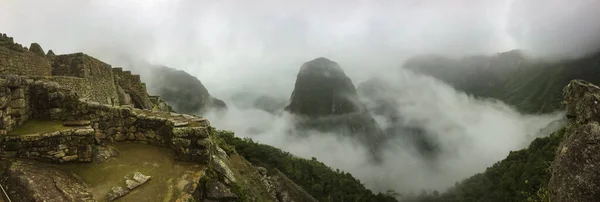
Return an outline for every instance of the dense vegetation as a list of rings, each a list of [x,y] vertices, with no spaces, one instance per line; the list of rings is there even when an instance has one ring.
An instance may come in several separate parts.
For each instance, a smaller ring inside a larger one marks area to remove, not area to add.
[[[528,148],[517,151],[510,152],[507,158],[494,164],[493,166],[487,168],[485,172],[477,174],[463,181],[456,184],[446,192],[442,194],[424,194],[418,197],[417,201],[428,202],[448,201],[475,202],[504,202],[508,201],[515,202],[549,202],[548,195],[547,185],[550,178],[550,165],[554,159],[556,150],[564,135],[564,128],[547,137],[538,138],[531,143]]]
[[[562,90],[572,79],[582,79],[594,83],[600,83],[600,53],[590,55],[583,58],[559,61],[537,61],[525,57],[518,51],[511,51],[492,56],[476,56],[459,59],[453,59],[436,56],[422,56],[413,58],[406,63],[404,67],[426,74],[431,75],[448,83],[457,89],[479,97],[495,98],[501,100],[525,113],[545,113],[552,112],[561,108]]]
[[[228,153],[236,152],[255,165],[264,167],[271,172],[279,170],[314,197],[320,201],[379,201],[383,202],[390,201],[396,201],[393,197],[379,193],[375,194],[369,190],[349,173],[344,172],[337,169],[335,170],[318,161],[314,158],[310,159],[306,159],[300,158],[282,150],[271,146],[258,143],[248,138],[242,139],[234,136],[233,132],[223,131],[219,131],[220,146]]]

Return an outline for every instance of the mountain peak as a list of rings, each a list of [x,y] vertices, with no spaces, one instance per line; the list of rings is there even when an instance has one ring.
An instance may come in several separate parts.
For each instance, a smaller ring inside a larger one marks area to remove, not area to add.
[[[346,77],[346,76],[342,68],[335,62],[331,60],[324,57],[321,57],[314,59],[303,64],[298,75],[303,74],[321,75],[325,77]]]

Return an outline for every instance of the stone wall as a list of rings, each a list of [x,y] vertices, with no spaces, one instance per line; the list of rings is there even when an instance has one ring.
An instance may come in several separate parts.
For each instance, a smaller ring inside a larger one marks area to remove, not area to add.
[[[45,118],[61,121],[90,121],[97,142],[110,142],[131,141],[171,148],[175,151],[175,155],[179,160],[201,162],[208,161],[209,156],[207,146],[209,142],[208,137],[212,129],[207,120],[192,116],[185,118],[181,115],[172,116],[173,114],[163,112],[159,113],[146,110],[134,109],[81,101],[75,92],[61,87],[56,83],[39,80],[33,83],[32,90],[35,102],[32,102],[34,117]],[[193,127],[180,127],[182,120],[196,123]]]
[[[12,38],[5,35],[7,34],[0,34],[0,75],[7,75],[11,74],[18,75],[41,76],[47,76],[52,74],[52,68],[49,61],[46,57],[36,54],[21,46],[20,44],[14,43]]]
[[[115,83],[126,93],[130,96],[135,107],[143,109],[152,109],[153,104],[148,95],[146,88],[146,84],[141,82],[140,75],[133,74],[129,71],[123,71],[122,68],[113,68],[112,71],[115,79]],[[129,104],[128,102],[124,104]]]
[[[57,76],[78,77],[87,79],[88,83],[86,87],[93,88],[95,89],[91,91],[88,91],[86,97],[93,101],[103,104],[118,105],[118,101],[117,90],[113,76],[111,66],[97,59],[82,53],[73,53],[75,54],[59,55],[54,59],[52,75]],[[79,86],[72,86],[72,89]],[[74,84],[82,84],[78,82]]]
[[[98,90],[93,88],[92,87],[89,82],[86,78],[73,77],[67,76],[50,76],[52,77],[47,77],[39,78],[43,80],[52,81],[58,83],[61,87],[65,88],[77,93],[78,96],[82,98],[89,98],[93,97],[94,91],[94,90]]]
[[[30,84],[34,81],[32,80],[17,76],[7,76],[0,79],[0,136],[5,135],[28,120],[32,113],[30,109]]]
[[[36,134],[13,136],[7,136],[0,140],[0,150],[4,152],[0,153],[4,157],[17,157],[38,159],[47,161],[60,163],[65,162],[92,162],[92,152],[94,144],[94,130],[90,128],[86,129],[71,129],[47,133],[41,134]]]

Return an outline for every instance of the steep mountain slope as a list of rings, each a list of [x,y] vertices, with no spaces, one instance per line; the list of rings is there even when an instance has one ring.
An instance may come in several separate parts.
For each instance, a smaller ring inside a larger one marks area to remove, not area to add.
[[[460,90],[476,96],[495,98],[503,101],[510,105],[517,107],[521,112],[530,113],[546,113],[561,109],[560,105],[562,88],[568,84],[571,79],[583,79],[595,83],[600,83],[600,53],[593,54],[577,59],[558,61],[546,61],[534,60],[526,57],[518,51],[511,51],[491,56],[475,56],[458,59],[452,59],[439,56],[420,56],[412,58],[405,63],[404,67],[420,73],[431,75],[446,82]]]
[[[212,109],[224,109],[228,107],[226,105],[222,100],[212,97],[209,92],[196,77],[193,76],[184,71],[161,66],[151,69],[153,78],[149,78],[149,84],[150,88],[153,92],[161,97],[174,108],[175,111],[182,113],[194,114],[198,113],[202,114]]]
[[[237,153],[247,159],[255,165],[267,168],[267,173],[276,174],[284,174],[292,181],[299,185],[311,195],[319,201],[379,201],[383,202],[390,201],[397,201],[392,197],[380,193],[376,194],[365,188],[364,185],[350,174],[339,170],[334,170],[314,158],[310,160],[301,158],[294,156],[289,153],[277,148],[255,142],[250,139],[242,139],[234,136],[232,132],[220,131],[219,137],[224,141],[220,144],[226,144],[222,147],[229,153]],[[300,191],[290,195],[303,195]]]
[[[312,129],[355,137],[359,141],[366,144],[369,149],[375,151],[378,145],[382,143],[385,139],[385,135],[375,121],[367,111],[365,106],[359,100],[354,85],[337,63],[325,58],[318,58],[303,64],[298,74],[294,89],[290,99],[290,103],[284,110],[296,115],[299,119],[297,124],[300,129]]]
[[[543,202],[554,201],[597,201],[600,191],[598,184],[599,175],[596,168],[599,162],[597,138],[600,134],[598,119],[599,112],[598,105],[600,94],[600,88],[588,82],[580,80],[573,80],[563,89],[564,101],[568,122],[566,127],[549,136],[534,140],[528,148],[510,153],[506,159],[502,160],[490,167],[484,172],[473,176],[457,184],[441,195],[431,194],[409,199],[409,201],[537,201]]]

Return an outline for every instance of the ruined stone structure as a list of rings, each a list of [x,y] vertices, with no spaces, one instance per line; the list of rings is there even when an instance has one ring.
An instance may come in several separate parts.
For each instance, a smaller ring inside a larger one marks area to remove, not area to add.
[[[93,145],[104,142],[135,141],[174,149],[176,159],[206,163],[209,158],[208,149],[209,143],[208,138],[211,128],[207,120],[196,116],[175,114],[170,113],[172,109],[161,98],[148,96],[145,84],[141,82],[140,76],[109,65],[99,60],[82,53],[55,55],[51,50],[46,55],[40,45],[34,42],[29,50],[14,42],[11,38],[2,33],[0,40],[0,157],[22,157],[40,159],[52,162],[67,162],[71,161],[90,162]],[[77,123],[78,127],[56,131],[23,135],[11,135],[10,132],[32,118],[42,120]]]
[[[100,150],[116,142],[133,142],[158,146],[172,150],[174,160],[194,162],[199,170],[184,174],[177,184],[181,192],[176,201],[239,201],[244,199],[239,194],[249,195],[238,190],[240,182],[251,184],[243,178],[254,174],[246,166],[243,172],[234,171],[229,167],[235,165],[213,139],[217,134],[206,119],[197,116],[173,113],[172,109],[161,97],[148,95],[145,84],[141,82],[140,76],[119,68],[113,68],[108,64],[82,53],[56,55],[50,50],[46,55],[39,44],[32,44],[30,49],[24,48],[5,35],[0,35],[0,170],[0,183],[7,188],[7,196],[14,201],[94,201],[92,193],[80,178],[65,170],[52,168],[45,163],[90,162],[101,162],[107,159]],[[112,187],[104,199],[111,201],[123,196],[147,180],[127,181],[127,190],[119,186]],[[254,198],[270,197],[259,191],[251,194]],[[268,186],[256,180],[253,185]],[[43,123],[38,130],[35,123]],[[273,197],[271,201],[281,201]],[[292,189],[302,189],[296,186]],[[307,198],[313,198],[306,193]]]
[[[46,57],[36,54],[21,46],[20,44],[14,43],[12,38],[5,35],[7,34],[0,34],[0,74],[5,75],[18,75],[41,76],[50,76],[52,72],[52,67],[50,61]]]
[[[0,79],[0,84],[4,84],[4,90],[11,93],[0,98],[7,100],[3,112],[3,119],[0,131],[4,135],[0,137],[0,155],[7,157],[22,157],[39,158],[55,162],[78,161],[87,162],[91,161],[92,146],[96,143],[107,141],[111,142],[128,141],[140,142],[170,148],[175,151],[175,157],[180,160],[206,163],[209,158],[208,149],[209,143],[207,139],[211,129],[208,120],[199,117],[131,108],[120,107],[88,101],[79,97],[75,91],[63,88],[55,82],[20,76],[5,76]],[[72,129],[47,133],[18,136],[7,135],[16,127],[22,124],[30,116],[39,119],[67,122],[72,122],[82,126],[89,126],[82,129]]]
[[[123,71],[122,68],[113,68],[109,65],[97,59],[82,53],[77,53],[61,55],[55,55],[51,50],[45,55],[41,46],[36,43],[31,44],[30,49],[26,49],[19,44],[15,43],[11,37],[7,37],[6,34],[0,34],[0,75],[16,75],[34,77],[59,83],[63,87],[69,89],[75,92],[82,98],[102,104],[107,104],[115,106],[127,105],[131,105],[141,109],[152,109],[153,105],[146,90],[146,84],[141,82],[139,75],[132,74],[130,71]]]

